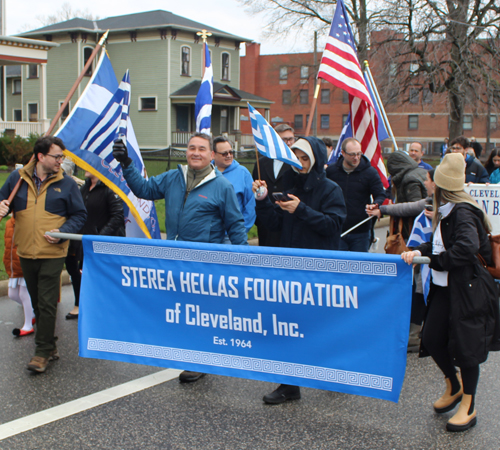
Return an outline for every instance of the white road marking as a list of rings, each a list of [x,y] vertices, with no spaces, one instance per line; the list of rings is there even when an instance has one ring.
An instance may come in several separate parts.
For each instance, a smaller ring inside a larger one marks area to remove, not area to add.
[[[118,399],[171,380],[177,377],[181,371],[173,369],[167,369],[162,371],[95,393],[43,411],[0,425],[0,441],[15,435],[34,429],[52,422],[57,421],[95,407]]]

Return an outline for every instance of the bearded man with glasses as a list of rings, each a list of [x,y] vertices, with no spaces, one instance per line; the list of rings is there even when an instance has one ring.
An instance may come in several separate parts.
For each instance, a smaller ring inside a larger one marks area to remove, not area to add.
[[[386,197],[384,188],[378,172],[371,165],[367,157],[363,155],[361,144],[355,138],[348,138],[343,141],[341,149],[341,155],[338,160],[327,168],[326,173],[327,177],[338,184],[342,188],[347,211],[347,217],[343,225],[342,231],[343,233],[368,217],[366,213],[366,205],[383,203]],[[339,250],[350,251],[367,252],[372,241],[371,234],[372,222],[368,221],[341,238]]]
[[[36,321],[35,340],[35,355],[27,366],[28,370],[40,373],[45,371],[49,361],[59,359],[56,343],[55,329],[57,308],[60,290],[60,278],[70,242],[47,236],[46,232],[78,233],[85,223],[87,214],[80,191],[75,181],[61,170],[61,164],[64,158],[63,151],[65,147],[61,139],[53,136],[46,136],[38,138],[34,147],[34,160],[24,167],[11,173],[0,191],[0,217],[4,217],[12,210],[15,216],[15,243],[26,283],[31,299]],[[20,178],[23,180],[17,194],[10,204],[7,199]]]

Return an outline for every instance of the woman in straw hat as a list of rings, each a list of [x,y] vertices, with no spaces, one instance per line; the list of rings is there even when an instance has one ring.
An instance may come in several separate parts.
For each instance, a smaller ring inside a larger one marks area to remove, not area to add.
[[[479,377],[479,364],[485,361],[497,338],[498,329],[495,325],[498,308],[498,294],[495,309],[494,296],[479,295],[478,290],[470,289],[477,270],[484,270],[477,257],[479,253],[487,263],[491,258],[491,249],[488,238],[491,227],[487,217],[470,195],[464,192],[465,174],[465,161],[460,153],[446,155],[435,171],[434,180],[436,187],[434,198],[433,235],[432,242],[422,244],[413,251],[402,253],[402,259],[410,265],[415,256],[426,256],[431,258],[432,281],[422,333],[420,356],[431,356],[445,376],[446,387],[445,394],[434,403],[434,410],[438,413],[450,412],[460,403],[457,413],[446,424],[447,431],[464,431],[476,425],[475,395]],[[460,368],[461,377],[457,376],[456,366]]]

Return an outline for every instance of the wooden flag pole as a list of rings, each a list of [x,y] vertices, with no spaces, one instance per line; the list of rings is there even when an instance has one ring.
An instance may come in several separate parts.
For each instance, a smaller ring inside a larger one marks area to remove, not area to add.
[[[308,121],[305,134],[306,137],[309,136],[314,115],[314,112],[316,108],[317,102],[317,100],[319,93],[321,82],[319,78],[316,86],[312,103]]]
[[[107,30],[100,40],[98,44],[97,44],[88,60],[79,76],[72,87],[54,118],[53,119],[49,128],[44,134],[44,136],[50,135],[55,127],[56,124],[70,100],[86,73],[90,67],[98,52],[104,44],[110,30]],[[23,178],[19,178],[18,182],[16,184],[10,194],[7,200],[10,206],[12,201],[16,195],[20,187]],[[35,158],[34,153],[30,159],[30,163]]]

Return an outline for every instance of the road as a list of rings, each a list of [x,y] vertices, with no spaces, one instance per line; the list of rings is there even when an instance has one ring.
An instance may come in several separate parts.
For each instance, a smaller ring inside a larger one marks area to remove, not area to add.
[[[25,369],[34,349],[33,336],[14,338],[10,331],[22,321],[22,308],[6,297],[0,298],[0,369],[1,389],[0,416],[0,450],[52,449],[253,449],[454,449],[498,449],[500,430],[500,355],[494,352],[482,367],[477,399],[478,425],[465,433],[452,434],[445,431],[445,424],[451,413],[440,416],[433,413],[432,404],[441,394],[444,384],[442,376],[429,358],[419,359],[416,354],[408,354],[406,376],[399,403],[311,389],[303,388],[301,400],[275,406],[264,405],[261,397],[275,388],[271,383],[210,375],[191,385],[180,384],[176,378],[179,371],[108,361],[85,359],[78,356],[78,322],[65,320],[64,315],[71,310],[73,298],[71,286],[64,286],[59,307],[57,326],[58,344],[62,359],[51,363],[46,373],[35,375]],[[385,229],[378,229],[378,234],[385,238]]]

